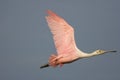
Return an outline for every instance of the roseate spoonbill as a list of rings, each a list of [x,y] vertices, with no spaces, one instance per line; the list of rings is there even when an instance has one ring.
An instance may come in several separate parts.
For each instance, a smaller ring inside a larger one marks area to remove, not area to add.
[[[57,65],[63,66],[63,64],[65,64],[70,63],[79,59],[86,58],[94,56],[99,55],[110,52],[116,52],[115,50],[111,50],[107,51],[103,50],[97,50],[91,53],[85,53],[78,49],[75,43],[74,34],[74,30],[71,25],[70,25],[62,18],[50,10],[47,11],[48,15],[47,17],[46,15],[46,19],[49,27],[52,33],[54,42],[55,44],[55,46],[57,50],[57,54],[52,54],[49,59],[47,64],[41,66],[40,68],[44,68],[50,66],[54,67],[59,66]]]

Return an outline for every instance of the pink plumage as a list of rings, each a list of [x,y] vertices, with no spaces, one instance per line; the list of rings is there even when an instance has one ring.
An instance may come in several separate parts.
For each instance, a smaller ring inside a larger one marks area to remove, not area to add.
[[[75,53],[77,52],[76,50],[76,46],[74,38],[74,29],[62,18],[50,10],[47,11],[48,15],[47,17],[46,15],[46,19],[48,23],[48,25],[53,35],[53,37],[56,49],[57,49],[57,55],[52,55],[49,60],[49,62],[51,66],[55,66],[61,64],[62,64],[73,61],[73,60],[78,57],[75,56],[79,55]]]
[[[40,67],[41,68],[47,67],[50,66],[54,67],[59,66],[57,65],[63,66],[63,64],[65,64],[70,63],[79,59],[86,58],[102,54],[110,52],[117,52],[113,50],[107,51],[101,50],[97,50],[89,54],[83,52],[77,48],[74,37],[74,29],[62,18],[50,10],[47,11],[48,16],[46,16],[46,18],[47,22],[52,34],[53,34],[53,38],[55,45],[57,53],[58,54],[52,54],[49,59],[48,63]]]

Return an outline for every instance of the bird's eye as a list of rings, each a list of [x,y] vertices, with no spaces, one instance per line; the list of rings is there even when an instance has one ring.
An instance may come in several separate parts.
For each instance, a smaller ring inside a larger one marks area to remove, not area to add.
[[[97,53],[101,53],[101,50],[98,50]]]

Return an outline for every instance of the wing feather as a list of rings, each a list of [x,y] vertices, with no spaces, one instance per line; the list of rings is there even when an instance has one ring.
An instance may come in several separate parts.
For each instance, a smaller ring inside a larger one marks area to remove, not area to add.
[[[57,53],[60,54],[64,54],[65,52],[65,54],[74,52],[76,48],[76,46],[74,38],[74,29],[62,18],[50,10],[47,11],[48,15],[47,17],[46,15],[46,19],[48,23],[48,25],[53,35],[53,37],[56,49],[57,49]]]

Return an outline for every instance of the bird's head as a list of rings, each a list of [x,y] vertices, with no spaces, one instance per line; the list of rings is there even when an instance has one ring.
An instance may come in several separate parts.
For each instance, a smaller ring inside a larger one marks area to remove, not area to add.
[[[103,50],[99,50],[101,49],[95,51],[96,55],[98,55],[111,52],[116,52],[118,51],[112,50],[107,50],[109,51]]]

